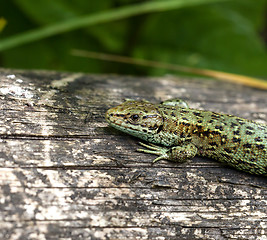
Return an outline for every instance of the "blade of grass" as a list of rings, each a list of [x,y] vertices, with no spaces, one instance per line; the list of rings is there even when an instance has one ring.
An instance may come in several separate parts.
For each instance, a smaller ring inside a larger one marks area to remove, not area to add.
[[[166,1],[152,1],[139,4],[122,7],[98,13],[83,16],[72,19],[52,25],[33,30],[16,35],[5,39],[0,41],[0,51],[6,50],[15,47],[38,40],[42,39],[58,34],[97,24],[118,20],[129,17],[146,13],[174,10],[179,8],[192,6],[204,4],[220,2],[230,0],[170,0]]]
[[[140,65],[149,67],[160,68],[182,72],[199,75],[211,77],[225,81],[242,84],[248,86],[256,88],[263,89],[267,90],[267,82],[261,79],[235,74],[218,71],[207,69],[202,69],[184,66],[173,64],[147,60],[141,59],[136,59],[128,57],[123,56],[100,53],[75,49],[71,51],[72,55],[81,57],[85,57],[102,60],[136,65]]]

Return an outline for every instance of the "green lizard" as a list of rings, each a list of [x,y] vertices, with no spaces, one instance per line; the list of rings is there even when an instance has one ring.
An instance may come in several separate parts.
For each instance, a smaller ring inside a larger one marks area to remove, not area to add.
[[[187,104],[183,101],[178,99],[173,99],[156,105],[146,101],[139,101],[129,100],[113,108],[109,109],[106,113],[106,121],[113,127],[134,136],[151,143],[150,145],[142,143],[140,144],[148,149],[138,149],[138,151],[159,155],[153,162],[163,159],[179,162],[184,162],[188,159],[192,158],[196,155],[208,157],[215,159],[243,171],[253,174],[267,176],[267,125],[262,124],[234,116],[189,108]]]

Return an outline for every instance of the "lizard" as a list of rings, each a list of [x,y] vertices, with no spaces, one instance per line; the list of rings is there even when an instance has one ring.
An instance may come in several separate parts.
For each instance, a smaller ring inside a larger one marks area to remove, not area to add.
[[[148,153],[158,155],[154,162],[164,159],[181,163],[196,156],[208,157],[227,164],[239,170],[252,174],[267,176],[267,125],[256,122],[231,115],[190,108],[186,102],[180,99],[172,99],[156,104],[151,103],[145,100],[139,101],[128,99],[123,103],[115,107],[111,108],[106,112],[105,117],[110,126],[148,142],[149,144],[139,142],[146,149],[136,149],[140,152]]]

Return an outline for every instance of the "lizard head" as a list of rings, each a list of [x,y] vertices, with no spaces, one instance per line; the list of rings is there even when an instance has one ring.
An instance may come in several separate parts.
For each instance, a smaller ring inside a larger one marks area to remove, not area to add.
[[[144,101],[139,101],[127,100],[127,101],[113,108],[109,109],[106,113],[105,117],[107,122],[113,127],[117,129],[132,135],[140,138],[146,141],[149,137],[159,133],[163,126],[163,118],[162,116],[154,104]]]

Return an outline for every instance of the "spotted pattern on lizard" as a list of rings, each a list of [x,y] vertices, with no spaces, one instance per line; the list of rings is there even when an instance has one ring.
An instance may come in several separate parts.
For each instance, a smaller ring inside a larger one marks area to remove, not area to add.
[[[181,100],[177,99],[173,99],[156,105],[146,101],[139,101],[129,100],[113,108],[109,109],[106,113],[106,121],[113,127],[151,143],[150,145],[142,143],[140,144],[148,149],[138,149],[138,151],[159,155],[154,161],[165,159],[178,162],[183,162],[197,155],[212,158],[229,165],[237,169],[253,174],[267,176],[267,125],[258,123],[235,116],[188,108],[187,104]]]

